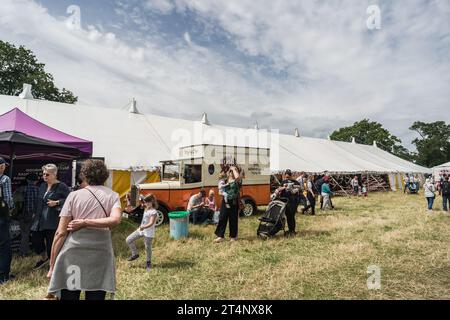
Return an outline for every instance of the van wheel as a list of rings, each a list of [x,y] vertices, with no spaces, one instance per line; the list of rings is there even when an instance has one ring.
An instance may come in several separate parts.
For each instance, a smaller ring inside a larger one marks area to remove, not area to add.
[[[157,227],[163,224],[168,222],[168,211],[165,207],[161,206],[160,205],[157,211],[157,215],[155,225]]]
[[[247,217],[251,216],[255,214],[257,210],[256,203],[255,205],[254,201],[249,198],[244,198],[243,200],[244,206],[241,212],[242,215]]]

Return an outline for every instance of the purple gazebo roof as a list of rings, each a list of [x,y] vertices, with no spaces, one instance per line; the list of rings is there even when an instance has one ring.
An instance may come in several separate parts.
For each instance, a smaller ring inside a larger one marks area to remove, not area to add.
[[[24,133],[31,136],[63,144],[77,148],[83,153],[91,155],[93,150],[93,146],[92,142],[72,136],[44,124],[29,116],[17,108],[15,108],[10,111],[0,116],[0,132],[7,131],[16,131]]]

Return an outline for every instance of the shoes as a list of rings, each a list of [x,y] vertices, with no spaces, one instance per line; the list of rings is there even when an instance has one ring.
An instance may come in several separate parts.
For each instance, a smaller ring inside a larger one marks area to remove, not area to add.
[[[33,268],[33,270],[38,270],[42,268],[48,264],[49,263],[49,259],[48,258],[45,260],[41,260],[37,262]]]
[[[130,262],[135,260],[139,258],[139,254],[134,255],[131,256],[126,260]]]
[[[236,242],[237,240],[237,238],[230,238],[230,242]]]
[[[289,231],[284,234],[288,237],[294,237],[298,234],[297,233],[296,231]]]
[[[215,239],[214,242],[215,243],[220,243],[224,241],[224,238],[219,237]]]
[[[44,300],[59,300],[59,298],[53,294],[49,293],[44,297]]]
[[[151,268],[151,261],[147,261],[146,264],[146,269],[148,272]]]

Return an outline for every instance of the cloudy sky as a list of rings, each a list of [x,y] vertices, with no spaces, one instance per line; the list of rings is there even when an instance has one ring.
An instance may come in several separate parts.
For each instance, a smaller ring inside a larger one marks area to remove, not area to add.
[[[212,123],[250,127],[257,121],[262,128],[277,128],[286,133],[298,127],[305,136],[325,137],[335,129],[366,117],[378,121],[401,138],[408,148],[413,137],[408,128],[414,121],[450,120],[450,0],[413,0],[407,1],[345,0],[138,0],[0,0],[0,39],[30,48],[55,77],[57,85],[73,91],[79,98],[79,103],[123,109],[132,97],[136,98],[141,111],[190,119],[200,119],[202,112],[207,112]],[[368,29],[367,20],[374,16],[366,12],[370,5],[377,5],[381,11],[381,29]]]

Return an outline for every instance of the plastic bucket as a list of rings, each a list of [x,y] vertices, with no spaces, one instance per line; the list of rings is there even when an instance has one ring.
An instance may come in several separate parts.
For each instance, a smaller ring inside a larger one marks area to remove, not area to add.
[[[189,212],[183,211],[178,211],[174,212],[170,212],[168,215],[170,220],[170,237],[176,240],[177,240],[184,237],[188,237],[189,216]]]

